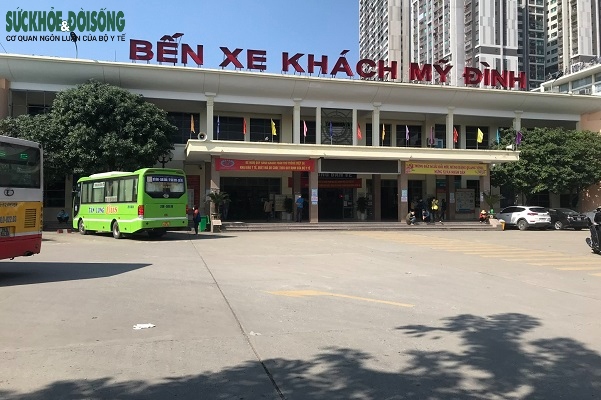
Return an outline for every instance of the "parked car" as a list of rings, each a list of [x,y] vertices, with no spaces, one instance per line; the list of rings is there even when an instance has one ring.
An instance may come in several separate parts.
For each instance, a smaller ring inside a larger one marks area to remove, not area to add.
[[[551,218],[547,209],[539,206],[511,206],[503,209],[497,214],[497,219],[504,221],[506,226],[517,226],[521,231],[531,228],[549,228],[551,225]]]
[[[549,208],[548,210],[551,217],[551,223],[555,230],[560,230],[568,228],[572,228],[576,230],[580,230],[588,227],[589,223],[589,219],[585,214],[579,213],[573,210],[565,208]]]

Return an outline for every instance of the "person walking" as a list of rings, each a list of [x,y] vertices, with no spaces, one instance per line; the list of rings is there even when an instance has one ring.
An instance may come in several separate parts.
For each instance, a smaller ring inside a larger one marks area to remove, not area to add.
[[[442,225],[444,223],[442,222],[446,219],[446,215],[447,205],[446,199],[443,199],[441,203],[440,214],[440,221]]]
[[[296,200],[297,214],[297,222],[302,222],[303,215],[304,201],[305,201],[301,194]]]
[[[269,222],[271,218],[272,210],[272,203],[269,198],[266,198],[264,202],[264,210],[267,222]]]
[[[439,216],[439,204],[438,199],[434,198],[433,198],[431,202],[431,206],[432,214],[431,221],[434,223],[436,223],[436,221],[440,221]]]
[[[193,206],[193,218],[192,218],[195,234],[196,235],[198,235],[198,231],[201,218],[200,213],[200,212],[197,206]]]

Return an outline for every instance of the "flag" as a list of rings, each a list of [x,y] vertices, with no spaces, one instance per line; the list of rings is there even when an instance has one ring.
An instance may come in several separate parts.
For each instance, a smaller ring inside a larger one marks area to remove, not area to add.
[[[385,131],[385,126],[386,125],[382,124],[382,142],[384,142],[386,132]]]
[[[457,127],[453,127],[453,142],[456,143],[458,142],[458,132],[456,128]]]
[[[497,144],[500,144],[501,136],[500,138],[500,133],[499,129],[497,129],[496,134],[496,138]]]
[[[522,141],[523,137],[523,136],[521,131],[518,131],[516,135],[516,139],[515,141],[516,145],[520,145]]]
[[[192,113],[191,116],[190,129],[191,133],[195,133],[194,118]]]
[[[406,124],[406,141],[409,142],[410,136],[410,132],[408,127]]]
[[[429,141],[431,146],[435,145],[434,144],[434,128],[432,125],[431,130]]]
[[[247,125],[245,117],[243,120],[243,134],[246,135],[247,133]]]
[[[272,118],[271,120],[271,126],[272,136],[276,136],[277,135],[276,126]]]
[[[330,121],[329,126],[329,133],[331,139],[333,136],[333,130],[332,121]]]
[[[217,139],[219,138],[220,128],[220,120],[218,115],[217,120],[217,129],[216,131],[217,135]]]
[[[303,132],[305,138],[307,135],[307,128],[306,121],[303,121]]]
[[[477,134],[477,143],[482,143],[484,135],[482,131],[478,127]]]
[[[358,122],[357,127],[357,136],[360,141],[362,138],[362,133],[360,128],[360,124]]]

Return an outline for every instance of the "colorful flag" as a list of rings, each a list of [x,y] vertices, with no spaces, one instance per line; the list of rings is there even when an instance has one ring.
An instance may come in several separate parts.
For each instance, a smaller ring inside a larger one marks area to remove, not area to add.
[[[272,118],[271,120],[271,128],[272,136],[276,136],[277,135],[276,126]]]
[[[384,142],[386,132],[385,131],[385,126],[386,125],[382,124],[382,142]]]
[[[482,143],[484,136],[483,132],[478,127],[477,134],[477,143]]]
[[[501,136],[500,138],[500,133],[499,129],[497,129],[496,134],[496,138],[497,144],[500,144]]]
[[[410,132],[408,127],[406,124],[406,142],[408,143],[410,139]]]
[[[362,133],[360,128],[360,124],[358,122],[357,127],[357,136],[360,141],[362,138]]]
[[[246,118],[244,118],[243,121],[243,134],[246,135],[247,133],[247,127]]]
[[[516,135],[516,139],[515,141],[516,145],[520,145],[522,141],[523,137],[523,135],[521,131],[518,131]]]
[[[307,128],[306,121],[303,121],[303,132],[305,138],[307,135]]]
[[[330,121],[329,126],[329,132],[330,138],[333,138],[333,130],[332,121]]]
[[[456,128],[457,127],[453,127],[453,142],[456,143],[458,142],[458,132]]]
[[[191,133],[195,133],[195,129],[194,120],[193,114],[191,114],[191,116],[190,129]]]
[[[220,120],[218,115],[217,122],[217,131],[216,129],[217,135],[217,139],[219,139],[220,127]]]

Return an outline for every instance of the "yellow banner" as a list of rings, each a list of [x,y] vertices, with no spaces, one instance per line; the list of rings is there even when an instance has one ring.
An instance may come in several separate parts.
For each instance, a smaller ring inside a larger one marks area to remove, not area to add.
[[[405,174],[448,175],[484,176],[487,176],[487,166],[484,164],[468,164],[436,162],[405,162]]]

